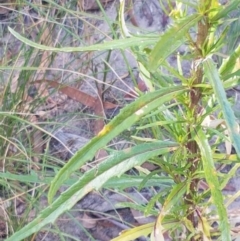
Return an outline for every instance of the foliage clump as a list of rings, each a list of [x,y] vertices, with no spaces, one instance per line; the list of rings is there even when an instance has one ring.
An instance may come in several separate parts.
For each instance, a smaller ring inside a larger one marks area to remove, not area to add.
[[[57,173],[52,179],[48,193],[49,206],[40,212],[38,216],[21,229],[11,235],[7,240],[20,240],[39,231],[45,225],[55,221],[57,217],[75,205],[81,199],[93,190],[103,188],[114,188],[116,179],[124,181],[132,176],[125,173],[134,167],[137,171],[137,175],[142,181],[131,184],[139,189],[150,186],[149,182],[161,187],[157,192],[145,206],[127,203],[124,205],[143,211],[145,215],[155,214],[155,222],[131,229],[112,240],[133,240],[141,236],[145,236],[152,240],[188,240],[192,241],[217,239],[227,241],[232,240],[231,226],[226,203],[232,202],[233,198],[225,197],[223,190],[237,171],[240,152],[240,144],[239,125],[226,94],[226,90],[235,88],[239,81],[239,62],[240,48],[237,35],[232,35],[237,18],[230,16],[239,6],[239,0],[234,0],[224,5],[215,0],[189,2],[185,1],[181,2],[160,1],[166,13],[172,19],[172,24],[162,33],[134,33],[129,30],[125,22],[125,0],[120,0],[118,16],[118,22],[112,25],[114,40],[83,47],[53,47],[34,42],[19,34],[10,27],[8,31],[25,44],[32,47],[46,51],[61,52],[113,51],[114,49],[129,50],[138,62],[140,76],[148,89],[148,93],[139,93],[139,97],[135,101],[123,108],[117,116],[104,126],[102,130],[72,157]],[[77,171],[94,158],[96,152],[106,147],[110,141],[133,125],[137,131],[134,134],[135,146],[117,152],[112,150],[104,160],[78,177],[70,187],[55,199],[56,193],[62,185],[70,180]],[[158,169],[149,172],[140,166],[147,162],[154,164]],[[187,74],[182,71],[182,61],[191,62],[191,69]],[[170,65],[168,61],[171,55],[177,56],[177,69]],[[222,164],[230,166],[229,174],[222,172]],[[168,185],[163,188],[164,177],[169,179]],[[179,54],[179,48],[184,46],[186,50],[183,54]],[[226,148],[225,152],[220,151],[220,147],[223,142]],[[120,31],[122,37],[118,37],[115,33],[116,28]],[[234,47],[229,47],[229,42],[234,43]],[[147,131],[149,138],[143,137]],[[233,145],[236,155],[231,151]],[[9,113],[6,117],[11,118]]]

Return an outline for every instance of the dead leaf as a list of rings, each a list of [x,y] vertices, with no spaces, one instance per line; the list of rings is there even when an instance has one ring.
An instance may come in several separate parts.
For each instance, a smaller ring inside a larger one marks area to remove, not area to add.
[[[157,165],[153,165],[155,164],[148,162],[146,162],[144,163],[140,166],[150,171],[156,170],[158,167]]]
[[[145,217],[143,213],[137,210],[131,208],[131,210],[130,208],[132,214],[134,218],[138,223],[139,224],[145,224],[149,223],[154,222],[156,218],[153,216],[151,216]]]
[[[201,190],[204,190],[205,191],[209,189],[209,187],[207,183],[202,180],[200,180],[198,184],[198,188]],[[228,191],[236,191],[236,188],[232,185],[228,183],[228,185],[227,183],[223,190]]]
[[[43,79],[44,80],[37,80],[33,82],[36,83],[40,83],[44,82],[54,88],[66,95],[70,98],[79,102],[87,106],[87,107],[94,108],[97,101],[97,98],[95,98],[92,96],[82,91],[75,88],[58,82],[53,80],[52,81]],[[106,101],[104,102],[103,103],[104,109],[113,109],[117,107],[119,107],[119,105],[111,103],[111,102]]]
[[[89,107],[94,107],[96,99],[90,95],[83,92],[73,87],[59,83],[56,81],[48,81],[47,83],[52,87],[56,88],[59,91],[65,94],[72,99],[77,101]]]
[[[95,156],[96,162],[98,163],[104,160],[108,155],[107,151],[103,149],[101,149],[98,151],[97,152]]]
[[[147,87],[144,81],[140,80],[138,83],[138,87],[141,92],[143,92],[147,91]]]
[[[94,122],[95,122],[94,127],[94,134],[97,135],[103,128],[105,123],[104,122],[104,118],[105,116],[103,103],[102,98],[102,94],[100,89],[99,87],[98,94],[98,99],[95,101],[94,110],[95,115],[98,117]]]
[[[130,19],[130,21],[134,26],[139,27],[139,26],[136,19],[134,15],[133,3],[132,0],[127,0],[126,3],[127,13]]]
[[[103,128],[105,124],[104,121],[105,114],[104,109],[102,98],[102,93],[99,87],[98,89],[98,98],[96,102],[95,100],[94,112],[97,117],[98,115],[98,118],[94,120],[94,134],[97,135]],[[108,155],[108,153],[103,149],[101,149],[96,153],[95,158],[96,159],[98,163],[104,160]]]
[[[97,221],[97,220],[91,217],[84,212],[83,219],[82,217],[81,224],[82,224],[84,228],[90,228],[88,229],[96,227]]]
[[[40,162],[39,157],[43,152],[43,142],[44,144],[43,136],[42,132],[40,130],[36,130],[32,135],[31,140],[33,151],[34,156],[33,157],[33,169],[38,170],[40,170],[40,167],[38,166],[39,160]]]
[[[123,97],[126,99],[134,99],[138,97],[138,95],[136,91],[131,91]],[[138,91],[144,92],[147,91],[147,88],[145,84],[141,79],[138,83]]]

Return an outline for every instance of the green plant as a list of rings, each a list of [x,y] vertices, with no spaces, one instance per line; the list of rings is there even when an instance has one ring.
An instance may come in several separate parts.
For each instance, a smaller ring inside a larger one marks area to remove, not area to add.
[[[114,177],[124,180],[126,171],[149,161],[160,167],[160,171],[146,175],[139,170],[139,176],[142,180],[141,187],[154,178],[159,178],[160,184],[162,176],[170,177],[172,181],[170,187],[160,191],[149,202],[144,210],[145,215],[157,212],[156,222],[131,229],[113,240],[133,240],[140,236],[151,234],[151,240],[164,240],[168,234],[173,240],[210,240],[214,238],[225,241],[232,240],[226,206],[224,204],[225,198],[222,192],[230,178],[234,176],[240,152],[240,141],[238,131],[238,124],[226,95],[226,90],[235,87],[239,81],[239,66],[238,66],[240,47],[238,46],[229,53],[222,52],[227,45],[228,31],[229,24],[237,20],[229,18],[230,13],[240,6],[239,0],[232,1],[226,5],[221,5],[215,0],[201,0],[191,3],[177,2],[173,5],[168,1],[170,12],[168,12],[174,23],[162,35],[152,34],[133,34],[127,29],[124,19],[124,1],[120,0],[119,25],[121,30],[122,38],[86,47],[66,47],[58,48],[38,44],[26,39],[9,27],[9,31],[17,38],[28,45],[39,49],[60,52],[95,51],[130,48],[139,64],[139,70],[144,81],[150,91],[141,95],[138,99],[121,110],[120,114],[108,123],[99,134],[73,156],[57,174],[51,183],[48,195],[49,206],[45,209],[31,222],[6,240],[20,240],[38,231],[45,225],[52,222],[65,211],[70,209],[74,204],[88,193],[95,189],[114,186]],[[70,179],[71,175],[94,157],[96,151],[104,147],[114,138],[133,124],[137,124],[139,139],[142,143],[128,149],[113,153],[97,166],[86,172],[58,198],[54,199],[57,190]],[[186,47],[184,55],[178,55],[178,70],[168,63],[168,57],[176,54],[180,46]],[[189,73],[182,73],[181,64],[182,60],[187,60],[191,63],[192,67]],[[221,163],[232,164],[231,171],[227,174],[222,173],[219,168]],[[225,143],[227,148],[226,153],[219,153],[218,147],[221,143]],[[141,130],[146,130],[153,139],[145,139],[141,134]],[[218,215],[217,227],[213,228],[211,217]],[[231,154],[229,142],[233,145],[237,154]],[[206,182],[206,187],[200,192],[199,187],[201,182]],[[155,209],[155,201],[161,203],[161,210]],[[208,144],[211,139],[213,144]]]

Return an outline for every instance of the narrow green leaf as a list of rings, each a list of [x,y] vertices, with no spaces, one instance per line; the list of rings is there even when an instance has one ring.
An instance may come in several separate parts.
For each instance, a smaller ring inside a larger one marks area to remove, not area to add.
[[[149,180],[153,178],[153,176],[154,176],[160,172],[160,170],[154,170],[156,171],[151,171],[149,174],[144,177],[142,181],[138,187],[138,191],[139,191],[143,188],[144,188],[146,184]],[[161,177],[160,176],[157,176],[158,179],[159,177],[161,181]]]
[[[179,201],[184,198],[183,197],[184,193],[187,191],[187,187],[186,182],[182,182],[175,185],[173,187],[171,191],[165,201],[162,208],[160,213],[158,216],[155,226],[154,233],[155,237],[158,237],[158,233],[159,235],[161,232],[162,227],[164,218],[166,214],[170,213],[173,206],[179,204]]]
[[[219,69],[219,72],[221,76],[224,76],[228,74],[232,74],[232,70],[236,71],[239,69],[234,70],[238,60],[240,57],[240,43],[239,45],[235,51],[226,59],[223,62]]]
[[[229,34],[229,27],[227,26],[222,32],[215,43],[211,43],[211,41],[208,42],[207,53],[216,53],[221,48],[222,48],[225,43],[227,34]],[[214,39],[214,32],[217,30],[212,30],[211,36],[212,34],[213,36]]]
[[[179,183],[174,186],[173,187],[171,191],[166,199],[162,208],[162,212],[165,214],[169,212],[170,212],[171,208],[178,203],[179,203],[180,200],[183,199],[183,196],[187,189],[187,187],[186,182],[181,182],[183,183]]]
[[[239,126],[237,122],[236,123],[236,118],[232,109],[227,99],[225,91],[223,85],[222,81],[221,81],[217,70],[212,60],[208,59],[203,62],[204,71],[206,76],[209,80],[213,88],[214,92],[223,112],[223,115],[227,125],[229,133],[230,136],[238,156],[240,156],[240,143]]]
[[[13,35],[18,39],[24,43],[32,47],[42,50],[46,51],[65,52],[74,52],[95,51],[107,50],[120,49],[125,49],[134,46],[138,46],[142,47],[151,45],[156,43],[157,39],[157,37],[152,35],[150,36],[146,35],[146,36],[133,37],[122,39],[118,39],[110,40],[100,44],[95,44],[90,46],[80,47],[63,47],[59,48],[48,46],[42,45],[34,42],[22,36],[14,30],[12,28],[8,27],[8,28],[12,35]]]
[[[204,170],[205,177],[211,191],[212,197],[212,199],[217,209],[219,217],[221,234],[222,240],[227,241],[231,241],[230,228],[226,209],[224,205],[223,198],[221,191],[220,186],[217,175],[217,171],[215,170],[214,163],[212,155],[212,152],[207,139],[204,133],[200,128],[197,132],[197,135],[195,135],[195,139],[200,149],[202,162]]]
[[[30,175],[26,175],[20,174],[22,175],[13,174],[9,172],[0,172],[0,178],[3,178],[9,180],[20,181],[24,183],[37,183],[50,184],[50,183],[53,178],[51,177],[45,177],[42,181],[41,178],[33,170]]]
[[[202,19],[202,16],[198,14],[193,14],[180,21],[179,22],[179,23],[173,26],[164,33],[160,38],[160,39],[156,45],[151,52],[150,56],[149,57],[149,69],[153,71],[155,71],[162,62],[171,54],[185,42],[185,35],[189,30],[195,24]]]
[[[146,206],[144,211],[144,215],[146,216],[152,213],[152,210],[156,209],[155,208],[156,203],[159,202],[159,198],[163,196],[163,194],[160,190],[160,192],[154,195],[148,202]]]
[[[104,127],[102,131],[85,146],[72,157],[68,162],[58,173],[52,183],[49,191],[48,198],[51,204],[53,197],[59,188],[69,177],[72,173],[94,157],[96,151],[103,147],[113,138],[129,127],[145,115],[165,102],[171,100],[179,94],[186,90],[182,87],[177,87],[164,88],[155,92],[152,92],[142,96],[134,102],[122,109],[118,116],[117,116],[108,124]]]
[[[240,70],[236,71],[231,74],[226,75],[222,77],[222,78],[224,82],[224,88],[227,89],[233,88],[240,84]]]
[[[211,22],[214,22],[220,19],[225,17],[232,11],[237,9],[240,4],[240,1],[238,0],[232,0],[232,1],[224,6],[221,7],[223,7],[222,10],[218,11],[218,12],[211,20]]]
[[[137,187],[135,188],[141,189],[140,186],[145,187],[159,186],[160,187],[168,187],[173,185],[173,181],[170,177],[160,176],[150,177],[145,183],[145,177],[143,176],[131,176],[126,175],[119,177],[115,177],[111,179],[104,184],[104,188],[117,188],[122,190],[126,188],[133,187]],[[143,184],[144,181],[144,186]]]
[[[130,208],[140,212],[144,213],[144,216],[149,216],[149,214],[156,216],[158,215],[158,211],[154,206],[154,210],[153,208],[150,213],[146,215],[144,212],[145,210],[145,204],[142,203],[141,200],[135,200],[135,203],[131,202],[133,201],[125,202],[121,202],[116,204],[115,207],[118,208]]]
[[[143,144],[124,150],[114,154],[109,157],[104,161],[94,168],[85,173],[79,180],[68,189],[59,196],[55,201],[43,210],[33,221],[28,224],[23,228],[4,241],[18,241],[23,239],[34,233],[39,231],[42,227],[49,223],[54,222],[56,218],[64,212],[70,209],[82,198],[87,194],[93,190],[101,188],[106,181],[113,177],[117,175],[121,175],[133,167],[137,165],[141,165],[145,161],[155,156],[164,154],[176,149],[180,146],[176,143],[165,141],[159,141],[159,142]]]

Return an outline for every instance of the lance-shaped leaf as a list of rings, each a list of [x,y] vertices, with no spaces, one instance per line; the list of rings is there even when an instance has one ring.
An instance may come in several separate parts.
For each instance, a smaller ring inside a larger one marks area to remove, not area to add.
[[[235,50],[227,59],[223,60],[223,62],[219,69],[221,76],[225,76],[226,75],[231,74],[239,69],[239,65],[240,51],[240,43],[239,45]]]
[[[223,196],[221,192],[220,185],[219,180],[218,182],[217,172],[214,166],[214,160],[213,162],[212,152],[205,134],[199,127],[199,129],[196,134],[194,139],[195,139],[199,147],[201,155],[201,158],[203,166],[205,177],[211,191],[213,203],[214,203],[217,209],[219,217],[220,227],[222,240],[227,241],[231,241],[230,229],[230,225],[229,225],[227,213],[223,200]]]
[[[220,19],[225,17],[232,11],[237,9],[240,4],[240,1],[238,0],[233,0],[231,1],[227,4],[224,6],[224,5],[218,8],[218,10],[217,14],[216,14],[212,17],[211,22],[214,22]]]
[[[38,49],[47,51],[64,52],[75,52],[96,51],[108,50],[119,49],[125,49],[134,46],[144,47],[150,45],[155,44],[158,38],[156,35],[135,36],[133,36],[129,38],[121,39],[117,39],[106,41],[107,42],[92,45],[83,47],[63,47],[59,48],[48,46],[42,45],[34,42],[22,36],[11,28],[9,26],[8,28],[11,33],[11,34],[24,43],[30,46]]]
[[[94,189],[98,189],[102,187],[106,181],[115,176],[121,175],[136,165],[140,165],[144,162],[150,158],[167,153],[173,151],[180,146],[176,143],[165,141],[159,141],[154,143],[148,143],[136,146],[116,153],[107,158],[107,159],[94,168],[85,173],[79,180],[68,189],[64,192],[51,204],[40,213],[38,217],[7,239],[5,241],[18,241],[23,239],[34,233],[38,232],[42,227],[49,223],[54,222],[56,218],[64,212],[72,208],[76,203],[78,201]]]
[[[223,112],[224,118],[226,122],[231,139],[238,155],[239,157],[240,155],[240,143],[239,126],[237,122],[236,123],[236,118],[232,109],[227,99],[227,97],[224,89],[223,84],[219,76],[219,74],[212,60],[208,59],[203,62],[204,71],[206,76],[210,82],[214,91],[215,94],[218,102]]]
[[[59,171],[52,183],[49,192],[48,197],[49,203],[51,203],[54,195],[62,184],[69,178],[72,173],[94,157],[96,151],[105,146],[107,143],[124,130],[128,128],[145,115],[165,102],[173,99],[179,94],[186,90],[184,87],[176,86],[177,87],[164,88],[155,92],[152,92],[142,96],[134,102],[122,109],[118,116],[117,116],[108,124],[103,128],[101,132],[71,158],[67,164]]]
[[[184,43],[186,39],[185,35],[189,30],[195,24],[202,19],[202,16],[198,14],[194,14],[190,16],[189,16],[182,20],[177,24],[168,29],[160,38],[160,39],[156,45],[151,52],[151,53],[149,57],[149,68],[150,70],[155,71],[160,64],[171,54]]]
[[[179,183],[174,186],[166,199],[161,210],[160,214],[159,214],[155,224],[154,231],[154,236],[156,240],[161,240],[162,232],[163,218],[164,220],[165,215],[171,212],[172,207],[178,204],[180,200],[184,198],[184,193],[186,192],[187,188],[186,182],[181,182],[183,183]]]

